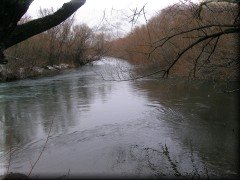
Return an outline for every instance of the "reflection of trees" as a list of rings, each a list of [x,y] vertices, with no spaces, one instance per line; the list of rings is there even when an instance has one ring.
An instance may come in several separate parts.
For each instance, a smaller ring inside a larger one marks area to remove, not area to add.
[[[172,133],[174,139],[180,140],[180,143],[189,149],[189,143],[193,145],[194,148],[200,155],[207,162],[215,166],[220,167],[220,172],[224,166],[224,170],[233,170],[233,172],[237,172],[237,150],[238,142],[236,137],[238,129],[236,129],[238,117],[237,94],[225,94],[220,92],[222,84],[212,84],[208,82],[190,82],[168,79],[170,80],[152,81],[144,81],[140,83],[137,83],[137,88],[146,92],[151,102],[158,102],[162,105],[158,110],[158,117]]]
[[[21,108],[25,109],[24,108],[28,105],[25,103],[21,104],[14,102],[10,101],[6,101],[6,102],[0,104],[0,106],[2,110],[2,115],[1,117],[2,125],[1,129],[4,131],[3,134],[4,138],[5,146],[9,148],[11,145],[15,145],[21,142],[27,142],[31,137],[30,133],[31,134],[33,134],[34,130],[33,130],[35,125],[34,121],[30,121],[28,120],[32,117],[31,116],[26,108],[26,113],[22,113]],[[34,127],[28,131],[25,130],[28,128],[30,127]],[[15,109],[15,111],[11,110]]]
[[[30,86],[13,87],[9,86],[3,94],[12,98],[8,99],[4,99],[4,101],[0,102],[0,110],[1,114],[0,117],[1,127],[3,136],[0,138],[1,150],[7,152],[12,145],[20,144],[20,146],[46,136],[48,132],[52,120],[54,120],[54,124],[52,128],[52,133],[54,134],[66,132],[71,127],[75,126],[80,121],[82,113],[90,110],[91,105],[95,99],[106,99],[105,95],[108,94],[111,89],[103,83],[99,83],[95,76],[86,76],[83,74],[82,76],[66,79],[64,78],[56,80],[47,81],[40,84],[34,85],[34,81]]]

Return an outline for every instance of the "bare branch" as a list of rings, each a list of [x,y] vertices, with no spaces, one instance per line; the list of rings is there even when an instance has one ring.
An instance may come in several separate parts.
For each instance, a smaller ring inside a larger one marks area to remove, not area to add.
[[[215,38],[219,37],[223,35],[234,33],[239,33],[240,31],[240,27],[236,28],[230,28],[225,30],[221,32],[216,33],[208,35],[199,39],[193,43],[191,44],[179,53],[178,55],[173,62],[167,69],[165,73],[164,72],[163,77],[168,76],[170,70],[178,61],[182,56],[183,55],[190,49],[193,48],[193,47],[201,42],[202,42],[210,38]]]
[[[46,140],[42,149],[37,159],[33,165],[31,166],[30,173],[29,171],[28,178],[30,176],[34,168],[40,159],[46,147],[48,141],[50,137],[50,132],[51,134],[53,124],[53,120],[52,120],[48,134]]]
[[[197,57],[194,64],[194,70],[193,68],[194,73],[193,71],[193,77],[196,78],[196,72],[198,61],[203,53],[208,44],[213,40],[214,39],[210,39],[207,43],[207,44],[206,44],[202,47],[201,51]]]

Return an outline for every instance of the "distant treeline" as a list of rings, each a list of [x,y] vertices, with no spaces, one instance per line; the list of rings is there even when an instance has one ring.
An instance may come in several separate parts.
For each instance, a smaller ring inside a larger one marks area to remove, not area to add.
[[[183,50],[190,44],[201,38],[217,32],[222,31],[229,27],[235,27],[234,23],[239,23],[239,12],[237,3],[212,3],[202,7],[195,4],[177,4],[169,7],[161,11],[154,17],[149,20],[146,24],[136,28],[130,33],[126,37],[117,39],[111,42],[111,50],[109,53],[110,56],[126,59],[133,64],[142,64],[151,69],[166,69]],[[210,79],[234,80],[238,79],[239,71],[239,33],[233,34],[226,34],[219,37],[210,38],[190,48],[177,62],[171,69],[169,75],[186,76],[193,78]]]
[[[35,36],[8,49],[5,53],[8,60],[8,64],[4,68],[4,70],[0,72],[0,81],[8,80],[12,80],[34,76],[37,76],[43,72],[47,70],[51,70],[55,68],[78,67],[92,61],[96,60],[100,58],[106,53],[107,49],[107,45],[105,41],[105,37],[104,33],[96,33],[90,28],[86,24],[74,25],[74,16],[73,16],[59,25],[41,34]],[[53,12],[53,9],[40,9],[39,13],[41,17],[45,16]],[[21,20],[21,23],[24,23],[30,20],[30,17],[26,16]]]
[[[110,37],[103,32],[101,33],[93,30],[85,24],[75,25],[73,16],[59,25],[43,33],[33,37],[8,49],[5,54],[9,62],[0,73],[0,81],[6,81],[35,76],[49,72],[49,71],[81,66],[89,62],[100,59],[103,56],[110,56],[124,59],[133,64],[142,65],[144,73],[148,74],[159,71],[164,74],[170,66],[169,76],[186,76],[192,78],[210,79],[231,80],[239,80],[240,49],[239,48],[239,33],[227,33],[218,37],[208,38],[192,47],[182,54],[179,59],[175,60],[187,47],[202,38],[207,37],[212,34],[222,32],[228,30],[227,28],[239,28],[240,21],[239,4],[235,3],[218,3],[212,2],[205,6],[201,6],[194,4],[176,4],[160,11],[157,15],[148,20],[146,18],[146,24],[134,29],[124,37],[109,41]],[[39,16],[42,17],[52,13],[54,9],[39,9]],[[19,23],[24,23],[30,20],[30,17],[26,16]],[[172,67],[173,61],[176,61]],[[143,17],[145,11],[142,12]]]

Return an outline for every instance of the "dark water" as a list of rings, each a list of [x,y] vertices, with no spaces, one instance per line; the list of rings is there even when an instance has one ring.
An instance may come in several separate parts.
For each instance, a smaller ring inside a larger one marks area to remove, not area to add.
[[[158,80],[149,78],[136,81],[128,81],[120,82],[103,80],[98,72],[105,73],[106,64],[116,64],[108,61],[91,66],[87,66],[76,70],[72,70],[61,75],[34,80],[27,80],[0,84],[0,175],[7,172],[19,172],[28,174],[32,166],[36,161],[44,145],[51,126],[50,136],[42,155],[31,173],[32,176],[43,175],[51,175],[55,177],[93,175],[132,176],[158,176],[162,175],[171,176],[206,177],[211,176],[225,177],[236,176],[239,172],[238,159],[238,93],[222,93],[227,88],[233,89],[235,84],[230,84],[230,87],[226,87],[226,83],[217,83],[198,81],[189,82],[185,80]],[[114,76],[114,69],[111,75],[108,71],[107,75]]]

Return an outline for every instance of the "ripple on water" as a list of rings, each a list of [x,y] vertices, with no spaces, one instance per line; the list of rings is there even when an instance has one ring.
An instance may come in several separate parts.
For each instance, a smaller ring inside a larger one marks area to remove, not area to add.
[[[172,162],[178,162],[178,170],[182,172],[194,171],[191,160],[191,148],[188,141],[191,140],[193,145],[193,156],[199,171],[204,172],[204,162],[212,174],[226,174],[235,172],[234,159],[235,136],[231,135],[232,130],[228,124],[234,125],[235,116],[232,99],[227,96],[217,96],[212,93],[211,88],[204,84],[204,88],[187,88],[184,83],[161,81],[148,79],[135,82],[106,82],[93,72],[107,69],[100,64],[78,69],[62,75],[34,80],[27,80],[0,85],[0,120],[5,129],[9,128],[13,130],[15,140],[23,141],[23,145],[13,154],[11,169],[21,172],[28,172],[30,165],[29,161],[34,162],[37,158],[45,141],[53,116],[55,117],[52,134],[34,173],[52,173],[67,172],[69,168],[73,174],[82,173],[103,173],[108,174],[112,172],[116,174],[151,175],[171,175],[175,172],[164,148],[166,143]],[[2,140],[7,153],[9,133],[6,133]],[[206,96],[211,92],[211,97]],[[1,156],[5,158],[8,154]]]

